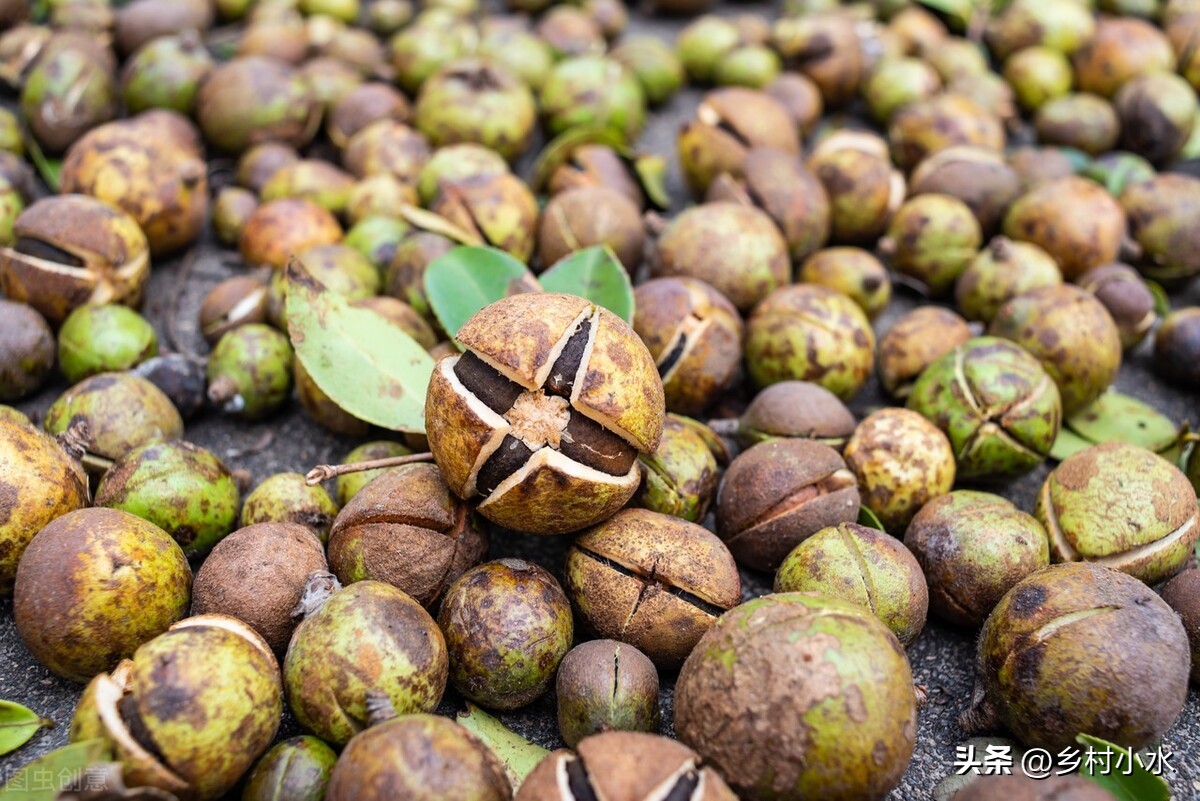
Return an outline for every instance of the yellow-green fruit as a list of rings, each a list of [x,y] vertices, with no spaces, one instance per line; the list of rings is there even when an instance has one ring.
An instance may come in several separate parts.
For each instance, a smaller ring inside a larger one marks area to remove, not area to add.
[[[181,548],[159,527],[125,512],[101,508],[75,510],[55,520],[40,531],[26,550],[16,574],[13,613],[21,640],[40,662],[58,675],[80,682],[111,668],[187,614],[192,574]]]
[[[332,749],[318,738],[308,735],[287,739],[271,748],[260,760],[249,777],[241,797],[242,801],[324,801],[331,774],[338,757]]]
[[[367,443],[351,451],[343,461],[348,464],[373,460],[411,455],[413,451],[399,443],[388,441],[376,441]],[[337,504],[344,506],[364,487],[384,472],[386,468],[362,471],[343,475],[337,478],[335,488]]]
[[[264,480],[247,497],[242,507],[240,527],[271,522],[296,523],[310,528],[323,544],[327,541],[331,526],[340,509],[338,505],[321,486],[308,486],[304,476],[298,473],[279,473]]]
[[[116,460],[140,445],[177,439],[183,434],[183,419],[168,397],[156,386],[145,379],[128,373],[104,373],[88,378],[66,391],[47,411],[43,426],[51,435],[65,434],[78,420],[87,423],[87,451],[104,459]]]
[[[58,337],[59,367],[69,382],[75,383],[98,373],[128,370],[158,353],[158,342],[154,329],[147,320],[135,311],[123,305],[109,304],[100,306],[81,306],[71,313],[63,324]]]

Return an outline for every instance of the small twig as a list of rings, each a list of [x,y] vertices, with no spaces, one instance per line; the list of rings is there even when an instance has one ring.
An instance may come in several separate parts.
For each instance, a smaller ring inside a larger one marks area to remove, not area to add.
[[[196,248],[192,247],[183,258],[175,282],[175,290],[168,304],[166,319],[166,333],[168,341],[174,351],[193,358],[197,357],[196,353],[189,347],[182,344],[182,338],[178,331],[179,305],[196,260]]]
[[[433,458],[431,453],[426,452],[406,456],[392,457],[340,465],[319,465],[306,474],[306,483],[310,486],[314,486],[326,481],[343,475],[416,463],[430,462]]]

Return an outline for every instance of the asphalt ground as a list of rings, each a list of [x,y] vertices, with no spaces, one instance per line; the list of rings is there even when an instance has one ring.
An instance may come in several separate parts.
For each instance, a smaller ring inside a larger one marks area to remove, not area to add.
[[[953,628],[933,619],[908,652],[915,681],[926,688],[929,700],[920,713],[918,739],[911,765],[889,798],[896,801],[928,800],[934,787],[955,768],[955,747],[967,740],[956,719],[969,703],[973,684],[974,632]],[[255,484],[273,474],[288,471],[304,472],[315,465],[338,462],[360,442],[330,433],[309,422],[295,401],[268,421],[247,424],[208,410],[187,424],[186,438],[214,452],[232,469],[248,471]],[[29,744],[0,760],[0,785],[20,767],[65,742],[70,719],[81,687],[56,677],[36,662],[19,642],[14,626],[11,601],[0,601],[0,698],[21,703],[55,722],[55,727],[39,733]],[[207,349],[197,331],[196,314],[202,298],[217,282],[246,270],[231,254],[206,241],[195,247],[189,259],[177,258],[155,264],[143,311],[156,327],[164,350],[174,340],[178,349],[203,354]],[[1126,357],[1115,388],[1146,401],[1174,419],[1200,425],[1200,399],[1160,381],[1151,370],[1152,353],[1148,342]],[[1192,689],[1182,714],[1161,745],[1172,754],[1168,779],[1177,799],[1200,798],[1200,690]],[[668,185],[676,211],[688,203],[674,155],[674,136],[681,121],[689,117],[703,94],[689,89],[652,114],[638,147],[669,156]],[[492,538],[490,558],[517,557],[533,560],[561,576],[568,540],[500,532]],[[503,722],[530,740],[550,748],[560,747],[552,691],[524,709],[498,715]],[[1033,473],[1001,487],[989,487],[1031,512],[1036,492],[1051,468],[1048,463]],[[900,286],[890,308],[873,324],[879,336],[903,313],[928,301]],[[648,18],[635,12],[628,33],[650,33],[671,40],[684,22]],[[889,404],[874,377],[849,406],[860,417]],[[66,386],[60,379],[18,408],[37,418]],[[742,570],[743,594],[748,599],[771,591],[772,576]],[[662,675],[663,733],[671,734],[674,674]],[[1200,304],[1200,282],[1172,296],[1174,307]],[[462,700],[449,690],[439,711],[449,715],[463,708]],[[720,8],[722,14],[768,11],[764,6],[738,4]],[[300,733],[297,725],[286,712],[279,738]],[[213,161],[213,172],[218,178],[230,164]],[[374,432],[367,439],[388,438],[387,432]],[[522,165],[522,175],[529,176],[530,158]]]

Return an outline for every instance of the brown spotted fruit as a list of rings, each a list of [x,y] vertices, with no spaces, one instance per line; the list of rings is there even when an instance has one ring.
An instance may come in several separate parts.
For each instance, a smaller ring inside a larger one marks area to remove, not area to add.
[[[874,320],[886,309],[892,294],[892,282],[886,269],[876,257],[864,249],[852,247],[831,247],[816,251],[799,265],[797,278],[799,282],[817,284],[824,286],[847,295],[860,306],[869,319]]]
[[[1184,570],[1169,581],[1162,590],[1162,599],[1179,615],[1187,633],[1192,655],[1191,676],[1193,683],[1200,683],[1200,569],[1192,566]]]
[[[521,261],[529,261],[535,250],[540,212],[534,195],[526,183],[512,173],[495,173],[490,175],[474,176],[450,183],[444,183],[430,206],[431,210],[464,229],[475,234],[483,243],[503,250]]]
[[[808,167],[822,182],[829,198],[830,216],[830,242],[871,248],[886,229],[892,215],[906,197],[904,175],[892,167],[887,144],[881,137],[870,133],[854,131],[838,131],[821,140],[814,149],[808,160]]]
[[[786,243],[770,216],[756,208],[729,202],[713,202],[692,207],[674,218],[659,236],[651,272],[657,277],[683,276],[703,280],[729,299],[739,311],[746,312],[775,289],[788,283],[791,271]]]
[[[142,519],[120,511],[99,508],[75,510],[56,519],[36,534],[24,553],[16,574],[13,612],[19,637],[34,656],[54,673],[74,681],[85,682],[98,673],[108,670],[186,615],[193,577],[182,550],[165,532]]]
[[[1016,296],[999,308],[988,329],[988,334],[1013,341],[1038,359],[1059,388],[1064,416],[1068,417],[1096,400],[1112,384],[1120,367],[1122,354],[1120,334],[1112,317],[1096,297],[1083,289],[1067,284],[1041,288]]]
[[[426,403],[426,431],[430,448],[448,486],[462,499],[482,498],[477,510],[492,522],[517,530],[545,534],[564,533],[596,524],[619,510],[636,491],[640,478],[637,454],[652,452],[659,444],[665,411],[662,385],[650,353],[627,324],[606,310],[577,297],[550,293],[512,295],[481,310],[456,335],[466,352],[440,360],[434,371]]]
[[[994,494],[960,489],[934,499],[919,511],[905,531],[904,542],[920,565],[928,584],[931,611],[942,619],[960,626],[975,627],[981,625],[1001,598],[1020,581],[1032,573],[1049,565],[1049,545],[1045,529],[1034,517],[1018,509],[1008,500]]]
[[[938,426],[947,436],[956,454],[958,478],[992,480],[1021,475],[1037,467],[1048,455],[1058,435],[1062,418],[1061,401],[1057,387],[1038,360],[1016,344],[994,337],[979,337],[964,343],[929,366],[915,383],[907,405]]]
[[[772,30],[772,41],[787,65],[792,64],[818,86],[825,105],[831,107],[842,105],[851,99],[858,91],[867,71],[863,43],[852,15],[832,12],[788,16],[776,22]]]
[[[99,200],[83,195],[56,195],[34,203],[18,216],[13,227],[14,243],[0,250],[0,286],[9,299],[29,303],[53,324],[60,324],[70,311],[83,304],[121,303],[135,307],[139,306],[150,269],[148,245],[145,235],[131,216]]]
[[[760,387],[787,380],[811,381],[825,387],[843,400],[853,397],[872,373],[875,339],[868,318],[854,301],[837,291],[816,284],[798,284],[777,289],[756,306],[747,323],[744,351],[746,368],[754,384]]]
[[[1015,170],[1007,164],[1003,154],[990,148],[976,146],[950,147],[937,152],[920,162],[914,169],[909,182],[910,194],[915,195],[933,193],[953,196],[966,203],[978,220],[985,235],[993,234],[999,226],[1008,207],[1019,196],[1021,189],[1019,178]]]
[[[343,231],[336,218],[328,211],[310,200],[299,198],[285,198],[264,203],[257,207],[246,222],[239,239],[239,250],[244,260],[251,266],[268,265],[281,270],[293,256],[317,246],[336,244],[342,240]]]
[[[451,798],[473,801],[510,801],[512,789],[503,764],[476,736],[452,720],[432,714],[410,714],[374,725],[354,737],[346,746],[332,771],[324,798],[328,801],[385,801],[402,798],[412,801],[438,801]]]
[[[956,313],[939,306],[927,305],[911,310],[896,321],[879,340],[878,355],[878,368],[881,382],[887,393],[900,400],[908,398],[916,381],[926,368],[944,355],[971,338],[971,331],[967,322]]]
[[[1121,206],[1103,187],[1085,178],[1070,176],[1039,184],[1017,199],[1008,210],[1003,225],[1003,233],[1011,239],[1030,242],[1040,246],[1056,260],[1066,280],[1074,279],[1090,268],[1115,261],[1126,234],[1126,216]]]
[[[921,566],[900,541],[881,531],[852,523],[844,523],[820,530],[799,544],[785,559],[775,574],[774,592],[808,592],[853,603],[868,609],[885,624],[905,648],[915,641],[925,626],[929,603],[929,594]]]
[[[1176,59],[1169,40],[1163,31],[1147,21],[1130,17],[1100,17],[1095,26],[1095,35],[1073,54],[1076,82],[1081,90],[1111,98],[1127,82],[1137,76],[1159,71],[1174,72]]]
[[[263,523],[286,523],[303,525],[311,530],[322,544],[327,543],[332,525],[340,510],[339,506],[322,486],[309,486],[304,476],[298,473],[279,473],[266,478],[247,496],[243,504],[240,519],[240,528]]]
[[[659,724],[659,682],[657,669],[647,656],[633,646],[613,640],[599,639],[580,644],[567,653],[559,667],[556,680],[557,716],[559,732],[568,747],[574,748],[586,737],[606,731],[656,732]]]
[[[1200,274],[1200,242],[1197,238],[1197,227],[1190,223],[1200,205],[1200,179],[1188,175],[1163,173],[1150,179],[1129,184],[1120,195],[1120,204],[1129,218],[1129,232],[1141,250],[1136,266],[1149,278],[1161,281],[1185,281]]]
[[[321,108],[309,83],[287,63],[263,56],[248,56],[236,58],[217,67],[202,84],[196,100],[197,121],[208,142],[220,150],[239,155],[252,146],[269,141],[277,141],[300,148],[311,140],[320,125]]]
[[[886,238],[880,241],[880,250],[888,256],[892,269],[920,284],[933,296],[945,294],[976,256],[982,243],[982,231],[978,221],[968,206],[956,197],[942,194],[922,194],[911,198],[901,205],[891,220]]]
[[[731,303],[712,286],[697,278],[678,276],[652,279],[638,285],[634,292],[635,304],[633,328],[648,348],[662,378],[667,408],[682,414],[699,414],[712,404],[720,394],[732,384],[740,367],[743,329],[742,319]]]
[[[579,536],[568,553],[565,571],[565,587],[585,629],[637,647],[662,669],[677,669],[703,634],[723,612],[736,605],[740,596],[740,579],[731,553],[715,535],[698,525],[647,510],[627,509]]]
[[[910,668],[901,645],[883,623],[859,605],[802,593],[782,593],[753,600],[727,613],[697,645],[681,671],[675,693],[675,727],[681,741],[694,748],[723,775],[740,798],[758,801],[817,797],[832,799],[882,799],[892,790],[909,764],[916,739],[916,703]],[[764,718],[776,721],[776,725],[762,726]]]
[[[449,491],[435,465],[413,464],[390,469],[362,488],[336,518],[329,541],[330,567],[344,584],[367,579],[383,581],[403,590],[425,606],[433,607],[451,583],[486,556],[488,538],[475,513]]]
[[[1032,243],[1015,241],[1003,236],[996,236],[968,263],[955,284],[955,299],[958,309],[967,319],[990,322],[1001,306],[1013,297],[1035,289],[1062,284],[1062,274],[1055,260],[1039,246]]]
[[[318,605],[315,590],[329,581],[316,575],[305,592],[308,611],[292,637],[283,666],[284,681],[291,710],[302,725],[330,744],[343,745],[367,726],[370,699],[385,696],[399,715],[430,711],[439,705],[448,675],[447,645],[435,622],[419,603],[402,591],[382,582],[361,581],[338,590]]]
[[[55,337],[44,317],[27,304],[0,299],[0,401],[14,401],[19,400],[39,389],[48,377],[55,363]]]
[[[452,61],[423,82],[414,107],[414,124],[437,147],[461,143],[478,143],[511,160],[519,156],[527,147],[536,125],[536,111],[534,98],[528,86],[510,71],[496,63],[474,59]]]
[[[929,156],[951,147],[972,146],[998,151],[1003,150],[1005,143],[1004,128],[999,118],[966,95],[948,92],[915,102],[899,110],[891,119],[888,134],[892,155],[901,168],[912,169]]]
[[[185,619],[145,644],[110,673],[98,675],[87,688],[72,720],[70,738],[74,742],[100,737],[111,746],[127,786],[157,788],[181,798],[209,801],[224,797],[274,739],[284,709],[278,664],[264,641],[240,621],[220,615],[204,615]]]
[[[657,798],[685,801],[733,801],[736,797],[719,775],[692,750],[671,738],[640,732],[613,731],[594,735],[579,742],[574,753],[565,750],[552,753],[538,764],[521,785],[516,796],[517,801],[588,801],[601,798],[616,801],[634,801]]]
[[[725,474],[717,498],[717,530],[739,563],[756,570],[773,571],[796,546],[820,530],[858,519],[860,500],[854,475],[836,451],[816,441],[805,439],[775,439],[753,446],[734,459]]]
[[[308,579],[315,573],[324,573],[327,568],[322,545],[309,528],[293,523],[276,522],[250,525],[239,529],[221,541],[205,559],[196,575],[192,593],[192,614],[221,614],[239,619],[256,631],[277,655],[283,655],[298,621],[291,615],[303,596]]]
[[[1087,561],[1125,572],[1152,585],[1178,572],[1186,564],[1200,535],[1200,518],[1195,491],[1185,474],[1172,463],[1144,448],[1124,443],[1107,443],[1089,448],[1063,460],[1042,486],[1034,512],[1049,534],[1051,556],[1054,562]]]
[[[959,722],[967,730],[1006,728],[1024,745],[1057,751],[1073,744],[1082,731],[1120,746],[1139,749],[1161,737],[1175,721],[1186,700],[1190,654],[1185,629],[1169,606],[1145,584],[1121,572],[1095,564],[1077,563],[1051,566],[1027,577],[1006,594],[985,622],[978,644],[976,701]]]
[[[938,428],[915,412],[906,409],[890,408],[875,412],[859,423],[844,452],[846,463],[857,477],[862,504],[874,512],[888,532],[902,532],[922,506],[934,498],[948,493],[953,486],[956,473],[954,452],[948,439]]]
[[[840,451],[854,430],[857,421],[844,403],[829,391],[812,382],[784,381],[769,386],[757,393],[738,421],[737,440],[745,449],[760,442],[781,438],[796,438],[811,439]]]
[[[645,243],[645,232],[639,207],[624,194],[608,187],[594,186],[573,188],[555,195],[548,201],[541,215],[538,240],[538,253],[542,268],[546,269],[575,252],[589,247],[604,246],[610,248],[627,272],[634,274],[641,265]]]

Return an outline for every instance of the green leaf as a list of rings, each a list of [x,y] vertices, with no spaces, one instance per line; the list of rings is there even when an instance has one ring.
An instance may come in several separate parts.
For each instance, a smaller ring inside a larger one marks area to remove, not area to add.
[[[518,789],[524,780],[537,764],[550,753],[547,749],[530,742],[504,726],[501,722],[478,707],[468,702],[466,712],[459,712],[456,721],[477,736],[497,757],[504,765],[514,790]]]
[[[341,409],[366,422],[391,430],[423,432],[425,395],[434,365],[433,360],[421,346],[396,326],[370,309],[353,307],[343,297],[327,290],[294,259],[288,264],[286,309],[289,333],[297,357],[319,388]]]
[[[81,778],[86,769],[97,764],[111,761],[113,756],[110,744],[106,740],[98,738],[75,743],[55,750],[21,768],[0,790],[0,801],[54,801],[59,791]]]
[[[491,247],[458,247],[438,258],[427,267],[424,277],[424,288],[431,307],[444,330],[453,336],[475,314],[488,305],[511,295],[540,291],[540,286],[526,266],[505,252]]]
[[[860,506],[860,510],[857,522],[858,524],[881,531],[886,533],[886,529],[876,514],[864,504]]]
[[[1171,302],[1168,294],[1162,285],[1155,281],[1144,279],[1144,282],[1154,298],[1155,304],[1155,312],[1160,318],[1165,317],[1171,312]]]
[[[1169,801],[1171,796],[1170,789],[1165,780],[1146,769],[1141,759],[1126,749],[1104,740],[1087,734],[1079,734],[1075,741],[1086,748],[1079,771],[1080,775],[1107,790],[1119,801]],[[1128,768],[1125,764],[1101,774],[1101,770],[1107,767],[1104,759],[1098,760],[1098,764],[1089,764],[1087,750],[1100,753],[1113,753],[1111,761],[1115,766],[1118,754],[1126,754],[1123,758],[1131,763],[1130,775],[1123,775]]]
[[[43,718],[24,706],[8,701],[0,700],[0,756],[10,753],[28,742],[40,728],[54,726],[53,721]]]
[[[664,210],[670,206],[670,196],[666,186],[667,161],[661,156],[648,154],[633,157],[632,164],[635,173],[638,177],[642,188],[649,202],[657,209]]]
[[[634,308],[633,288],[628,275],[609,246],[594,246],[574,253],[561,260],[540,276],[539,282],[544,290],[581,296],[607,309],[632,324]]]
[[[1178,442],[1182,433],[1181,426],[1149,405],[1135,398],[1110,390],[1094,403],[1066,420],[1063,426],[1091,444],[1110,442],[1124,442],[1140,446],[1158,453],[1168,450]]]
[[[60,188],[60,180],[62,165],[62,159],[50,159],[46,157],[35,137],[28,130],[24,138],[29,154],[43,180],[52,192],[57,193]]]
[[[405,205],[400,208],[400,214],[405,221],[422,230],[444,236],[463,245],[481,246],[485,243],[478,234],[461,227],[438,214],[410,205]]]
[[[1061,461],[1092,446],[1094,443],[1076,434],[1064,426],[1060,431],[1052,447],[1049,455],[1053,460]]]

